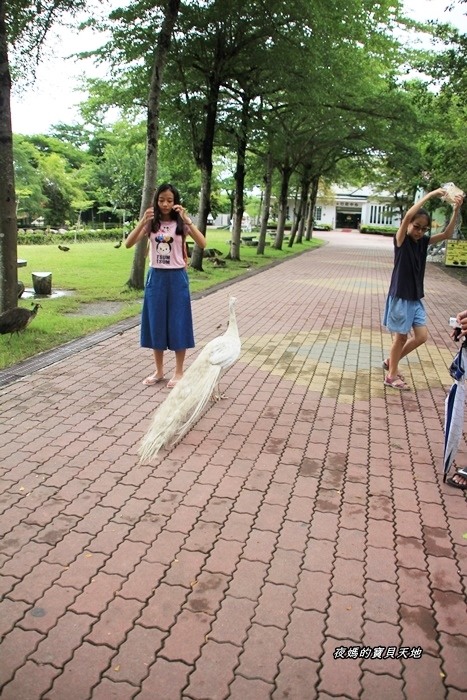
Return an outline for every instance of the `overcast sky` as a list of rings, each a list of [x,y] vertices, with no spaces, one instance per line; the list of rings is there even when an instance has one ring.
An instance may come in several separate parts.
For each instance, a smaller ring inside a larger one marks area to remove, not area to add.
[[[51,35],[48,52],[50,56],[41,63],[37,70],[37,80],[30,90],[21,95],[12,93],[12,123],[14,133],[31,134],[47,133],[52,125],[60,122],[72,124],[80,120],[76,105],[85,99],[86,95],[76,91],[79,77],[86,70],[87,74],[94,77],[98,74],[91,61],[85,63],[67,58],[76,52],[97,47],[99,39],[90,32],[80,32],[62,28],[59,32]],[[405,0],[407,14],[419,20],[437,19],[448,21],[467,34],[467,4],[457,5],[453,12],[445,12],[450,0]]]

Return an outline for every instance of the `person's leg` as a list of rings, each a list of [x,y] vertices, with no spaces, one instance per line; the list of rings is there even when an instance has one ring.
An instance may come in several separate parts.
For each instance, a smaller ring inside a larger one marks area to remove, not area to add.
[[[413,335],[407,339],[401,351],[400,355],[399,360],[406,356],[418,347],[426,342],[428,335],[427,326],[413,326]]]
[[[391,384],[399,380],[403,383],[403,379],[399,374],[398,365],[404,345],[407,341],[408,333],[412,326],[412,318],[410,314],[409,303],[405,300],[395,297],[388,296],[387,298],[382,322],[391,333],[392,341],[389,357],[382,362],[387,374],[384,378]]]
[[[181,379],[183,375],[186,350],[179,350],[175,352],[175,371],[174,375],[171,380],[171,382],[175,382]]]
[[[149,386],[155,384],[164,380],[163,365],[164,355],[164,351],[156,349],[153,349],[154,358],[155,362],[155,372],[147,378],[143,380],[143,385]]]
[[[407,390],[410,388],[405,382],[403,377],[399,372],[398,364],[400,360],[422,344],[426,342],[427,338],[427,330],[426,326],[415,326],[413,329],[413,334],[410,338],[406,334],[394,333],[393,342],[388,360],[389,369],[384,381],[384,383],[398,389]]]
[[[173,270],[170,277],[172,301],[168,327],[169,327],[169,348],[174,350],[175,356],[175,369],[174,374],[168,383],[169,388],[173,387],[182,377],[184,373],[184,364],[187,349],[194,347],[194,342],[193,325],[188,275],[185,269]]]
[[[154,349],[154,355],[156,370],[156,379],[163,379],[164,375],[163,369],[164,357],[164,351],[156,349]]]
[[[387,376],[390,380],[396,379],[399,374],[398,365],[400,360],[404,355],[402,354],[404,349],[408,343],[408,339],[407,334],[394,333],[393,337],[393,341],[390,352],[389,359],[389,368]]]
[[[426,326],[415,326],[413,329],[413,335],[409,337],[405,334],[395,333],[394,335],[393,342],[388,360],[389,368],[387,376],[391,381],[401,377],[398,366],[401,359],[406,356],[418,347],[426,342],[428,334]]]
[[[394,382],[401,384],[395,388],[403,388],[404,380],[399,371],[399,364],[400,360],[422,344],[426,342],[428,334],[426,324],[426,313],[422,301],[408,301],[390,297],[386,304],[385,315],[383,322],[393,333],[393,341],[389,358],[382,363],[388,371],[387,378],[392,386]],[[414,333],[409,337],[409,329]]]

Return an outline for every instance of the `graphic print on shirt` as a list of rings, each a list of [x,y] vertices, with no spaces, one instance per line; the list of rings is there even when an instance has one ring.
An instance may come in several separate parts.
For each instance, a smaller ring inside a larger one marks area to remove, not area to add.
[[[155,238],[156,242],[156,264],[164,264],[169,265],[170,263],[171,245],[174,239],[170,236],[162,234],[158,234]]]

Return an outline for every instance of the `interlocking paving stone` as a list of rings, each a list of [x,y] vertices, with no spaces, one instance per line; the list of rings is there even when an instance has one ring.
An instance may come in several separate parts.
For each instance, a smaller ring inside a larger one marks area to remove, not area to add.
[[[238,665],[238,659],[241,649],[231,644],[221,644],[209,640],[204,649],[203,654],[195,666],[195,671],[191,674],[189,685],[185,692],[190,697],[202,699],[208,697],[214,700],[221,700],[228,696],[229,686],[234,679],[234,670]]]
[[[0,666],[0,682],[3,688],[13,677],[16,671],[24,665],[26,659],[35,649],[44,636],[35,631],[25,631],[18,627],[9,633],[0,644],[0,655],[2,662]]]
[[[432,264],[427,267],[428,342],[400,364],[413,389],[404,394],[384,388],[381,364],[391,342],[380,321],[392,267],[392,241],[386,237],[330,232],[325,246],[192,298],[198,348],[187,353],[187,362],[226,325],[228,295],[235,294],[243,355],[221,380],[227,398],[210,407],[180,444],[148,464],[139,464],[137,449],[156,407],[168,391],[147,391],[140,384],[151,368],[151,355],[138,348],[138,319],[38,357],[0,375],[0,519],[3,538],[0,544],[0,657],[0,694],[3,700],[159,700],[329,700],[340,697],[357,700],[459,699],[465,695],[467,549],[465,494],[442,483],[444,400],[452,381],[447,369],[456,350],[446,321],[462,307],[463,285]],[[467,462],[467,444],[461,439],[458,464]],[[168,353],[166,372],[173,370],[173,357]]]

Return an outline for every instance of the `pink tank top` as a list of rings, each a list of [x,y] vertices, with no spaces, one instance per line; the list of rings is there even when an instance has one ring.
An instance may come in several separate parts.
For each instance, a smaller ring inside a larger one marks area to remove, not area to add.
[[[170,221],[168,222],[161,222],[160,228],[157,233],[151,232],[150,237],[150,247],[149,258],[151,267],[162,269],[178,269],[186,267],[183,248],[184,236],[176,234],[176,221]],[[189,227],[184,226],[185,234],[186,235]]]

